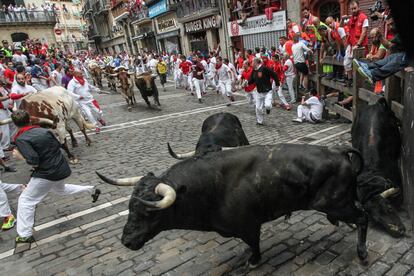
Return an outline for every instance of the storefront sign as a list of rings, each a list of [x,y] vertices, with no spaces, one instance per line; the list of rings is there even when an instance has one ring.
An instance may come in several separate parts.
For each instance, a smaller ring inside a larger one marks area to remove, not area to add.
[[[216,15],[209,17],[190,22],[186,23],[185,24],[185,32],[188,33],[202,31],[209,29],[216,28],[220,28],[221,26],[221,17],[217,15]]]
[[[175,14],[169,14],[169,15],[157,18],[156,23],[157,29],[157,33],[163,33],[175,30],[178,28],[176,21],[176,19]]]
[[[167,12],[167,5],[166,0],[162,0],[149,7],[149,17],[152,18],[156,17],[157,16],[166,12]]]
[[[269,25],[265,15],[256,16],[247,19],[243,27],[238,24],[241,20],[236,21],[228,22],[228,28],[230,37],[261,33],[268,32],[284,30],[286,29],[286,15],[285,11],[281,11],[273,13],[273,19]]]

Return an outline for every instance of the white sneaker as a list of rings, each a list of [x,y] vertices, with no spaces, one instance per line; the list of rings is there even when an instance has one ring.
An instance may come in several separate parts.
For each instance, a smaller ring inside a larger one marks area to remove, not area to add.
[[[301,123],[303,122],[301,118],[296,118],[291,121]]]

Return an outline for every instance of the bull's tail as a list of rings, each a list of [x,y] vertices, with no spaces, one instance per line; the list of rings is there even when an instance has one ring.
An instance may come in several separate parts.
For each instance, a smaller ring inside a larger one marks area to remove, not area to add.
[[[352,161],[349,154],[353,154],[355,156],[359,159],[359,168],[356,170],[356,174],[358,175],[363,171],[364,165],[364,160],[361,154],[357,149],[350,147],[341,147],[340,150],[343,153],[347,155],[351,162],[353,162]],[[356,162],[357,163],[358,165],[358,162]]]
[[[95,129],[95,125],[88,122],[84,121],[83,126],[84,124],[84,128],[90,130]]]

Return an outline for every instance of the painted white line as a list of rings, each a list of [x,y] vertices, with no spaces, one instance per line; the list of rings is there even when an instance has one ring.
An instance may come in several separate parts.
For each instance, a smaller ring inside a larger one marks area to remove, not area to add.
[[[321,130],[313,133],[302,136],[288,142],[289,143],[294,143],[302,139],[307,137],[311,137],[318,134],[322,133],[338,128],[342,126],[343,125],[338,125],[336,126],[335,126],[324,129]]]
[[[124,210],[126,211],[123,211],[105,218],[71,229],[58,234],[53,235],[44,239],[40,240],[35,243],[33,243],[31,248],[33,249],[37,247],[38,246],[54,241],[58,239],[66,237],[75,233],[83,231],[94,226],[99,225],[112,220],[116,219],[116,218],[128,215],[128,210]],[[1,260],[8,257],[13,255],[15,249],[11,249],[0,254],[0,260]]]
[[[167,114],[149,118],[141,119],[138,121],[132,121],[124,123],[116,124],[101,128],[101,133],[103,133],[115,131],[144,125],[163,121],[171,119],[175,119],[180,117],[192,115],[205,112],[216,110],[224,108],[227,108],[226,104],[218,104],[220,105],[211,106],[203,108],[196,109],[175,113]],[[232,106],[237,106],[247,104],[247,102],[243,100],[243,101],[232,102]],[[76,138],[82,137],[84,135],[80,132],[77,132],[74,134]],[[88,131],[88,135],[96,135],[96,133],[92,131]]]
[[[90,223],[82,225],[58,234],[53,235],[44,239],[37,241],[36,244],[33,244],[32,248],[41,245],[54,241],[58,239],[66,237],[74,233],[80,232],[92,227],[102,224],[122,216],[125,216],[129,214],[129,210],[125,210],[115,214],[99,220],[94,221]],[[44,229],[68,220],[88,214],[128,200],[131,197],[127,196],[128,197],[123,197],[107,203],[73,214],[67,216],[54,221],[37,226],[36,228]],[[346,133],[350,131],[350,129],[345,130],[315,141],[308,144],[318,144],[324,141],[328,140]],[[11,249],[0,254],[0,260],[8,257],[13,255],[15,249]],[[341,125],[320,130],[303,137],[308,137],[334,129],[341,126]]]
[[[319,143],[330,139],[341,135],[347,133],[351,132],[350,131],[350,129],[348,129],[337,133],[323,138],[315,141],[313,141],[310,143],[308,144],[313,145],[314,145]]]
[[[61,223],[64,222],[69,221],[76,218],[104,209],[115,205],[129,200],[130,196],[125,196],[127,197],[122,197],[112,201],[108,202],[105,203],[92,208],[87,209],[76,213],[71,214],[53,221],[42,224],[34,227],[34,231],[39,231]]]

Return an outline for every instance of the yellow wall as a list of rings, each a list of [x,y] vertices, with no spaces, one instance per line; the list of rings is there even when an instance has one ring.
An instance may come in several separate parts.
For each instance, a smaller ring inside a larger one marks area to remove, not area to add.
[[[47,42],[49,44],[56,43],[56,40],[54,32],[53,27],[47,26],[30,26],[30,29],[26,26],[18,27],[14,26],[12,27],[2,26],[0,29],[0,36],[2,39],[6,39],[10,42],[12,41],[11,36],[12,33],[22,32],[23,33],[27,33],[29,37],[29,39],[39,39],[43,42]]]

